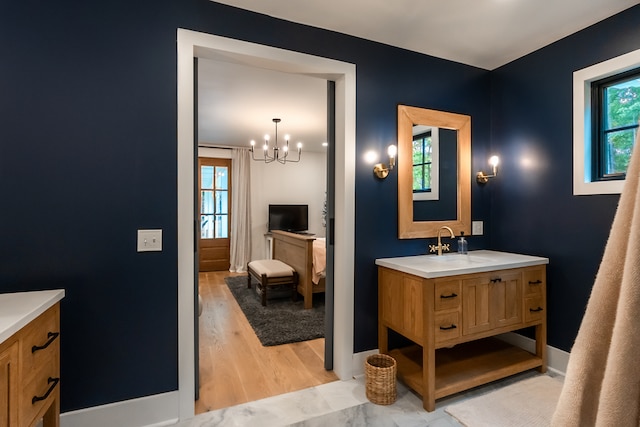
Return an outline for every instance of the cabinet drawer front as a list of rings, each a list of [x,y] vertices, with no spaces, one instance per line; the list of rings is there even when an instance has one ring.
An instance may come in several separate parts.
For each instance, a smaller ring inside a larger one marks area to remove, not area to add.
[[[545,283],[545,268],[537,268],[535,269],[528,269],[523,272],[524,292],[525,295],[543,295],[544,291]]]
[[[546,315],[546,309],[543,297],[530,297],[525,299],[524,316],[525,322],[540,321],[544,319]]]
[[[440,281],[435,283],[434,307],[435,311],[459,308],[461,303],[461,284],[460,280],[448,280],[446,281]]]
[[[439,314],[435,316],[435,342],[437,343],[457,338],[461,336],[461,326],[459,320],[459,312],[454,312]]]
[[[22,381],[26,383],[32,379],[41,366],[47,364],[52,361],[57,363],[59,352],[59,324],[58,305],[55,305],[40,316],[24,328],[24,333],[21,345],[21,365]]]
[[[29,382],[24,383],[20,406],[20,415],[21,425],[30,425],[31,421],[37,416],[42,416],[41,411],[50,405],[51,401],[59,396],[59,381],[60,377],[59,372],[59,366],[57,362],[54,358],[50,358],[49,360],[40,365]]]

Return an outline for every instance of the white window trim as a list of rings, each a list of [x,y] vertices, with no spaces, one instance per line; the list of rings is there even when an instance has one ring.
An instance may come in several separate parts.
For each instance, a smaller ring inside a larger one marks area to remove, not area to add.
[[[436,201],[439,200],[439,128],[435,127],[431,127],[431,144],[432,152],[431,175],[431,191],[427,192],[413,192],[413,201],[419,201],[432,200]],[[421,129],[420,132],[421,133],[426,131]]]
[[[591,182],[591,150],[592,146],[591,129],[591,82],[640,67],[640,49],[574,72],[573,79],[573,195],[618,194],[622,192],[625,180]]]

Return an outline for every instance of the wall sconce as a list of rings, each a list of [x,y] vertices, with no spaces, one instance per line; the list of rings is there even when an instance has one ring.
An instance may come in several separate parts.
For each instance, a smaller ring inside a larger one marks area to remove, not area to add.
[[[389,167],[383,163],[378,163],[374,165],[373,171],[375,176],[380,179],[385,179],[388,175],[391,170],[395,167],[395,159],[397,152],[397,147],[394,145],[390,145],[387,150],[389,158]],[[376,161],[377,155],[375,152],[371,151],[366,154],[366,156],[370,162]]]
[[[492,175],[486,175],[483,171],[479,171],[476,176],[477,182],[481,184],[485,184],[490,180],[488,179],[497,176],[497,167],[499,163],[499,157],[494,155],[494,156],[490,157],[489,162],[489,163],[492,167],[492,171],[493,171]]]

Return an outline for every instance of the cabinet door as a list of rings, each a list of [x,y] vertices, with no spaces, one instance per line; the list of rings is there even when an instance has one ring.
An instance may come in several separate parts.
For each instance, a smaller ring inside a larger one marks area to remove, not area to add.
[[[488,275],[481,275],[467,279],[463,281],[463,334],[468,335],[522,323],[522,306],[523,302],[521,272],[513,272],[499,271]]]
[[[467,335],[490,330],[492,327],[490,312],[491,285],[489,276],[478,276],[478,277],[467,279],[463,281],[463,288],[462,292],[463,298],[463,335]]]
[[[491,298],[492,303],[491,312],[493,327],[498,328],[521,323],[522,319],[522,296],[521,273],[502,273],[491,279]]]
[[[9,427],[18,425],[17,418],[17,398],[18,394],[17,381],[18,369],[17,371],[18,348],[18,343],[14,342],[12,345],[0,352],[0,427]]]

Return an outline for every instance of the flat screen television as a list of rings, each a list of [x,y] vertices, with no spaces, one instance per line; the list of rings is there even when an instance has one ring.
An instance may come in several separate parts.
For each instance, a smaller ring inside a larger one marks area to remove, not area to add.
[[[268,231],[281,230],[293,232],[302,232],[308,230],[308,205],[278,204],[270,204],[268,211]]]

